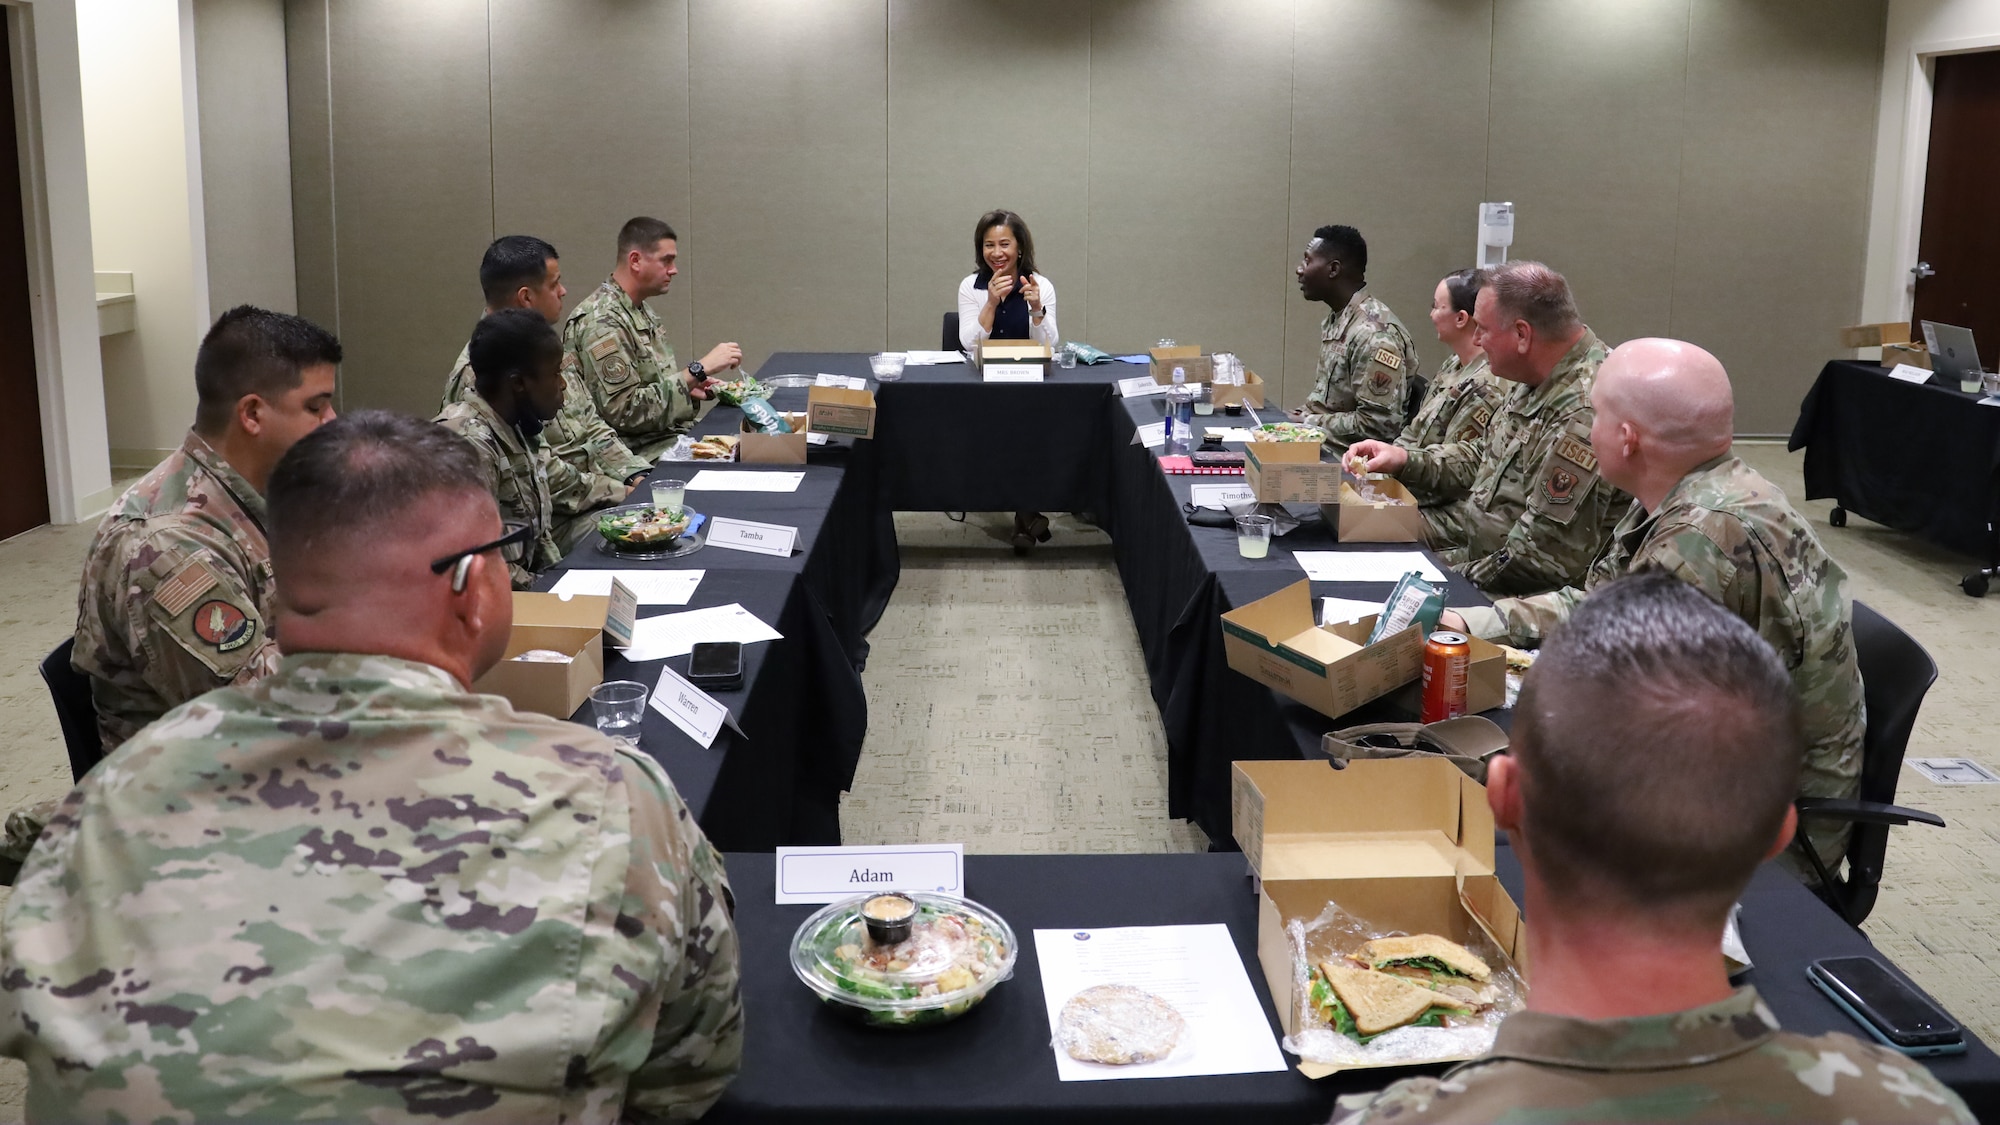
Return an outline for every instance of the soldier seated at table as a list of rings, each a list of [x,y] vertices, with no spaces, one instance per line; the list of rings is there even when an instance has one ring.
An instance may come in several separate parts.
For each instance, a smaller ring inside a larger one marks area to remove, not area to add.
[[[434,421],[469,441],[487,467],[499,511],[507,522],[530,530],[504,550],[515,589],[529,589],[537,573],[560,562],[563,553],[551,534],[553,523],[547,467],[551,458],[541,431],[561,410],[565,390],[560,368],[564,351],[552,327],[535,310],[515,308],[489,314],[475,328],[467,348],[475,374],[475,392],[445,409]]]
[[[1915,1060],[1838,1032],[1810,1038],[1781,1030],[1753,987],[1731,988],[1719,949],[1726,918],[1761,863],[1787,846],[1804,742],[1793,682],[1767,643],[1749,626],[1685,583],[1658,571],[1603,584],[1557,629],[1527,677],[1514,717],[1511,750],[1490,764],[1486,791],[1498,825],[1507,830],[1523,869],[1531,982],[1524,1009],[1506,1017],[1488,1054],[1433,1077],[1404,1079],[1378,1094],[1342,1097],[1331,1120],[1339,1125],[1463,1122],[1973,1122],[1966,1105]]]
[[[1491,596],[1527,595],[1579,584],[1631,498],[1601,480],[1590,442],[1592,415],[1586,392],[1608,349],[1581,320],[1565,278],[1542,263],[1516,260],[1488,270],[1475,302],[1475,339],[1486,355],[1493,374],[1514,384],[1486,430],[1465,440],[1417,450],[1375,440],[1356,443],[1349,455],[1368,471],[1395,474],[1422,501],[1434,496],[1463,495],[1463,500],[1423,509],[1426,543]]]
[[[722,371],[740,366],[743,352],[736,342],[722,342],[682,371],[658,318],[645,301],[665,294],[679,272],[677,234],[665,222],[649,217],[634,217],[623,226],[617,239],[618,262],[611,276],[572,310],[561,328],[565,346],[573,356],[599,413],[639,456],[655,460],[699,417],[701,402],[709,400],[708,384]]]
[[[1431,379],[1416,413],[1395,439],[1395,444],[1407,450],[1425,449],[1455,441],[1469,441],[1485,432],[1509,387],[1491,373],[1487,358],[1475,341],[1476,327],[1473,317],[1478,292],[1484,285],[1484,274],[1476,269],[1464,269],[1446,276],[1436,285],[1430,318],[1438,337],[1450,353]],[[1434,509],[1463,498],[1461,493],[1433,493],[1424,497],[1422,506]]]
[[[634,455],[599,414],[578,370],[574,356],[565,352],[562,368],[564,387],[563,407],[541,433],[550,455],[546,465],[554,522],[552,535],[565,552],[595,529],[597,511],[624,500],[653,464]],[[552,324],[559,323],[565,290],[556,249],[544,240],[526,235],[507,235],[493,241],[482,258],[478,275],[486,303],[483,316],[507,308],[531,308]],[[468,349],[462,349],[448,378],[440,411],[472,395],[475,384]]]
[[[1637,498],[1580,585],[1526,598],[1501,598],[1490,608],[1447,611],[1447,624],[1527,649],[1536,646],[1569,617],[1588,592],[1628,572],[1656,566],[1692,585],[1748,623],[1772,646],[1792,677],[1802,703],[1807,747],[1800,796],[1852,799],[1858,794],[1865,715],[1844,572],[1825,552],[1812,529],[1776,487],[1731,453],[1734,425],[1732,388],[1720,361],[1696,345],[1665,339],[1641,339],[1622,344],[1607,357],[1590,391],[1595,413],[1592,444],[1605,480]],[[1816,829],[1810,839],[1829,871],[1837,870],[1850,832],[1844,824]],[[1788,851],[1786,863],[1811,878],[1808,864]]]
[[[1367,243],[1357,229],[1343,224],[1318,227],[1294,270],[1302,296],[1308,301],[1327,304],[1330,310],[1322,324],[1320,359],[1315,385],[1304,407],[1291,413],[1292,419],[1321,429],[1327,447],[1337,454],[1365,438],[1393,441],[1404,427],[1407,380],[1415,375],[1418,359],[1412,337],[1399,319],[1375,294],[1366,291]]]
[[[692,1119],[712,1104],[739,1067],[742,1037],[738,950],[723,865],[656,762],[587,727],[523,712],[469,686],[504,654],[512,618],[502,523],[471,445],[420,419],[366,410],[302,439],[271,474],[268,523],[286,654],[271,677],[196,698],[141,732],[73,791],[32,854],[0,928],[0,1051],[28,1062],[28,1120],[608,1122]]]

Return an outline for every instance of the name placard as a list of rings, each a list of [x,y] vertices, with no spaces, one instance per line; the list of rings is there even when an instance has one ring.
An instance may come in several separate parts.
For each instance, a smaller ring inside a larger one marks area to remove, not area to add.
[[[1927,383],[1933,375],[1931,371],[1908,364],[1897,364],[1887,372],[1891,377],[1907,382],[1919,384]]]
[[[1008,364],[988,362],[982,368],[983,380],[987,382],[1008,382],[1027,383],[1044,381],[1044,367],[1039,364]]]
[[[718,517],[711,520],[706,542],[708,546],[786,557],[792,553],[797,534],[795,527]]]
[[[710,748],[724,724],[737,729],[727,708],[705,692],[696,687],[669,666],[662,668],[662,675],[651,697],[650,705],[706,749]]]
[[[963,897],[963,843],[917,845],[888,845],[868,847],[779,847],[776,851],[776,902],[780,904],[822,904],[876,891],[919,891]]]

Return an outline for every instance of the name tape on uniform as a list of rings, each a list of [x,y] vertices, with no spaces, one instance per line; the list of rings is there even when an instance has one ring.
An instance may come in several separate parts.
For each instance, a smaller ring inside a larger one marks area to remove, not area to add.
[[[963,843],[916,845],[890,845],[867,847],[780,847],[776,849],[776,902],[780,904],[825,904],[860,894],[881,891],[918,891],[963,897]]]
[[[708,546],[785,557],[792,554],[798,528],[718,517],[711,520],[706,542]]]

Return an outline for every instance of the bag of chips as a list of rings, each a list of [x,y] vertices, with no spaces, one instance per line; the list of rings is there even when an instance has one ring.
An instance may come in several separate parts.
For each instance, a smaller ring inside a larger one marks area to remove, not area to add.
[[[1373,644],[1408,627],[1414,622],[1420,624],[1422,636],[1427,636],[1438,624],[1445,606],[1444,590],[1425,580],[1418,571],[1405,572],[1385,603],[1367,642]]]

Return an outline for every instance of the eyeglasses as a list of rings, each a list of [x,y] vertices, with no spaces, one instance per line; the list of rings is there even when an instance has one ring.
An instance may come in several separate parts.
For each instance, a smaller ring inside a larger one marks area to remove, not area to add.
[[[464,592],[472,558],[489,551],[527,542],[535,536],[535,526],[529,522],[503,522],[504,534],[496,540],[436,559],[429,566],[433,574],[443,575],[448,570],[453,570],[452,589],[455,594]]]

